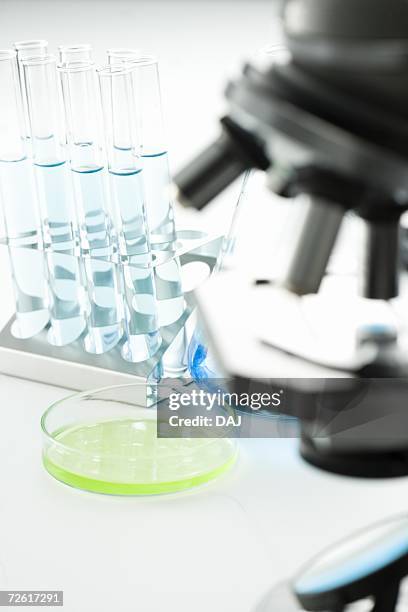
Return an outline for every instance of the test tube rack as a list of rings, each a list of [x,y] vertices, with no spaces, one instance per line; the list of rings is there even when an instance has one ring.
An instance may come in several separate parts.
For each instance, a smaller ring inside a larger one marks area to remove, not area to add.
[[[52,346],[47,340],[47,327],[38,334],[30,339],[17,339],[11,332],[14,315],[0,332],[0,372],[8,375],[80,391],[113,385],[132,383],[153,383],[159,379],[161,375],[169,376],[162,364],[166,355],[183,333],[187,333],[188,323],[195,307],[194,290],[185,292],[185,308],[181,317],[172,324],[160,328],[162,340],[161,346],[151,358],[139,363],[129,363],[122,358],[119,345],[107,352],[99,355],[89,354],[84,349],[82,337],[68,345],[63,347]],[[209,235],[202,232],[185,230],[177,233],[175,257],[179,257],[182,271],[184,265],[194,262],[201,262],[208,266],[210,272],[215,266],[222,242],[222,237]],[[140,386],[146,391],[148,384]],[[8,242],[2,239],[3,245]]]

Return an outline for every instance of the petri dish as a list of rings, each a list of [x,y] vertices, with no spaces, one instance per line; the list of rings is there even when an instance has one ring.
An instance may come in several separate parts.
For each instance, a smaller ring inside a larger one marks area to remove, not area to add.
[[[236,440],[228,438],[157,438],[157,411],[155,407],[142,407],[142,398],[146,396],[146,385],[129,384],[74,394],[51,405],[42,417],[41,424],[43,435],[43,463],[46,470],[59,481],[76,488],[100,493],[116,495],[150,495],[176,492],[207,483],[224,473],[234,464],[237,454]]]

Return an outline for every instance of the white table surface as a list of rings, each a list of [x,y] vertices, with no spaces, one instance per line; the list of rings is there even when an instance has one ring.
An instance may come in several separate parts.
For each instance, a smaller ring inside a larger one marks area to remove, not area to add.
[[[305,464],[298,458],[295,440],[250,440],[240,442],[240,459],[233,470],[213,483],[189,492],[159,497],[123,498],[98,495],[69,488],[50,477],[41,466],[40,416],[49,403],[64,396],[64,390],[2,376],[0,382],[0,586],[6,589],[63,589],[67,612],[106,612],[110,611],[177,612],[249,612],[257,599],[269,585],[291,574],[303,562],[320,548],[358,527],[407,508],[407,480],[368,482],[324,474]]]
[[[51,402],[64,396],[68,391],[0,375],[0,589],[63,589],[66,612],[248,612],[271,584],[289,575],[321,547],[370,522],[408,509],[408,480],[369,482],[327,475],[308,466],[298,458],[296,440],[249,440],[240,442],[240,457],[235,468],[216,482],[190,492],[159,497],[127,498],[103,496],[74,490],[49,477],[41,465],[40,416]],[[225,77],[244,55],[265,44],[272,30],[271,3],[251,0],[239,2],[206,2],[38,1],[2,0],[0,11],[2,47],[19,38],[44,37],[53,42],[93,42],[99,54],[108,46],[144,46],[158,51],[163,61],[163,78],[171,148],[175,168],[215,133],[215,119],[222,105],[221,90]],[[0,324],[13,311],[6,253],[0,252],[1,303]],[[207,224],[221,227],[230,209],[212,206],[205,219]]]

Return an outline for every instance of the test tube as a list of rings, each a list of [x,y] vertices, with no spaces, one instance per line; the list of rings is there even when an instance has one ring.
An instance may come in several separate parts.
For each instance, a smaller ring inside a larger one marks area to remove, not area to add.
[[[153,249],[166,250],[171,249],[176,237],[173,207],[169,191],[170,178],[167,149],[165,138],[161,99],[159,71],[157,59],[149,55],[142,55],[139,49],[108,49],[108,60],[111,65],[119,65],[126,66],[131,70],[133,85],[134,112],[137,119],[140,143],[140,153],[143,159],[146,205],[150,236],[150,242]]]
[[[141,155],[143,163],[145,198],[150,242],[156,258],[155,273],[155,282],[160,326],[172,325],[182,317],[185,309],[185,302],[182,289],[180,261],[176,254],[176,235],[173,205],[170,194],[170,176],[167,149],[164,130],[158,62],[155,57],[148,55],[139,56],[123,54],[122,61],[131,71],[133,86],[134,114],[137,119],[141,145]],[[169,375],[177,375],[186,369],[186,337],[184,327],[163,358],[164,371]]]
[[[209,350],[205,336],[200,324],[198,323],[194,331],[188,349],[188,361],[189,371],[193,379],[213,391],[214,385],[210,379],[221,379],[223,376],[211,350]],[[218,257],[212,273],[217,275],[225,266],[227,269],[233,254],[236,240],[236,234],[239,216],[243,206],[247,200],[247,189],[252,170],[247,170],[244,175],[238,199],[234,208],[229,228],[227,233],[224,237]]]
[[[157,351],[162,341],[159,333],[154,278],[145,209],[143,183],[143,171],[138,149],[138,143],[133,111],[132,80],[130,72],[124,67],[109,66],[98,71],[102,101],[110,183],[120,252],[122,259],[122,267],[124,288],[126,341],[122,349],[122,355],[126,360],[136,362],[150,358]]]
[[[129,62],[134,61],[138,59],[143,55],[140,49],[126,48],[112,48],[107,50],[107,56],[109,65],[122,65]]]
[[[7,236],[16,306],[16,318],[11,330],[12,334],[19,338],[28,338],[36,335],[46,326],[49,320],[41,236],[41,228],[35,189],[32,165],[27,157],[20,85],[19,81],[16,54],[15,50],[0,51],[0,86],[1,90],[0,103],[0,190]]]
[[[87,314],[88,333],[85,339],[85,349],[89,352],[99,354],[112,349],[120,340],[123,334],[123,310],[117,268],[112,260],[116,252],[116,238],[110,215],[109,194],[106,180],[105,157],[101,141],[100,108],[100,100],[95,65],[88,62],[75,62],[59,68],[61,74],[63,95],[68,126],[67,134],[76,208],[79,224],[80,248],[84,264],[89,300],[89,310]]]
[[[73,62],[83,61],[92,62],[92,46],[87,43],[83,44],[79,44],[61,45],[58,47],[59,55],[59,60],[62,65],[67,65]]]
[[[58,78],[56,57],[51,54],[22,61],[27,97],[31,134],[32,154],[42,221],[44,245],[46,249],[46,257],[50,305],[51,327],[48,333],[48,341],[54,345],[61,346],[71,343],[81,335],[86,325],[82,306],[83,302],[79,266],[75,251],[77,231],[70,180],[66,162],[65,133],[61,119],[62,111],[59,97]]]
[[[131,72],[133,85],[132,90],[135,117],[140,143],[140,153],[143,161],[144,187],[150,243],[155,255],[157,264],[154,268],[159,320],[160,326],[172,325],[183,315],[185,304],[182,288],[179,258],[175,256],[176,240],[173,205],[170,196],[170,176],[164,132],[158,62],[153,56],[143,54],[137,49],[108,49],[109,64],[126,66]],[[178,374],[186,368],[186,341],[185,330],[182,330],[163,358],[164,369],[169,375]]]
[[[135,107],[135,112],[139,120],[141,147],[141,152],[145,174],[145,183],[147,214],[150,232],[150,241],[153,249],[164,250],[171,249],[176,237],[173,206],[169,190],[170,180],[167,147],[165,141],[158,62],[153,56],[145,56],[137,58],[129,58],[123,61],[131,66],[132,72]]]
[[[23,106],[25,129],[25,134],[26,138],[30,138],[30,125],[27,104],[27,96],[22,65],[23,61],[32,57],[42,56],[47,54],[48,46],[48,42],[45,40],[39,39],[37,40],[28,40],[18,41],[14,43],[14,47],[17,52],[18,66]]]

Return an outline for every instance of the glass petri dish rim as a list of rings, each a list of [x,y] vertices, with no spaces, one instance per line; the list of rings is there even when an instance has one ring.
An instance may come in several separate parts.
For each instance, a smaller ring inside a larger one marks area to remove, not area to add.
[[[73,448],[54,437],[59,430],[53,434],[49,432],[46,426],[46,421],[52,411],[61,405],[75,398],[80,398],[104,392],[126,387],[145,386],[147,383],[129,383],[127,384],[113,385],[90,390],[76,392],[52,403],[43,414],[40,421],[42,433],[49,443],[49,444],[73,454],[85,457],[97,456],[99,454],[91,451],[87,452]],[[206,442],[200,445],[200,450],[218,442],[230,438],[224,437],[219,437],[215,438],[184,438],[191,440],[206,440]],[[110,454],[104,453],[104,457],[121,459],[124,457],[114,453]],[[176,451],[162,456],[163,457],[175,457],[181,453]],[[142,406],[137,407],[148,410],[154,410],[154,407],[150,408],[146,408]],[[183,438],[174,438],[174,440],[182,440]],[[109,419],[104,419],[103,422],[109,422]],[[235,445],[237,441],[231,438]],[[116,400],[108,400],[113,402]]]

